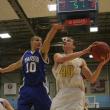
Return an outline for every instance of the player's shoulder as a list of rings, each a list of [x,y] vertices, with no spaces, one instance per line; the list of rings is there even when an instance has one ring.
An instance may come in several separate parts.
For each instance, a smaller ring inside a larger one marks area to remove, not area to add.
[[[27,50],[23,53],[25,54],[23,55],[28,54],[32,52],[30,50]]]
[[[86,60],[83,58],[79,58],[79,60],[82,66],[88,65],[86,63]]]
[[[55,59],[63,57],[63,54],[59,53],[55,53],[53,57],[54,59],[55,61]]]
[[[80,60],[86,60],[84,58],[80,57],[77,58]]]
[[[57,56],[63,56],[65,54],[61,53],[56,53],[55,52],[54,57]]]
[[[28,56],[26,55],[31,53],[31,51],[27,50],[23,53],[22,58],[24,58],[26,56]]]

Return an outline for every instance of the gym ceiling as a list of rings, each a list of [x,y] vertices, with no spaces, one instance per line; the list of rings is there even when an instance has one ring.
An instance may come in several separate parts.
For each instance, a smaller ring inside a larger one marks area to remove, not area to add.
[[[0,61],[1,61],[0,65],[5,65],[9,63],[10,63],[10,59],[12,62],[20,58],[20,57],[26,49],[29,49],[29,41],[32,36],[36,34],[37,35],[41,36],[44,39],[51,26],[52,23],[57,23],[58,21],[56,14],[56,12],[49,12],[47,6],[49,4],[56,3],[56,0],[0,0],[0,33],[8,33],[13,37],[10,39],[1,39],[0,37]],[[73,36],[77,43],[77,51],[86,47],[90,44],[95,41],[104,41],[110,44],[110,0],[99,0],[99,12],[97,18],[97,26],[99,27],[99,31],[95,33],[91,33],[88,31],[86,31],[82,28],[75,28],[75,27],[68,32],[68,34],[68,35]],[[67,32],[61,31],[62,32],[58,32],[54,40],[53,41],[50,53],[52,55],[57,50],[61,51],[60,47],[58,46],[58,42],[60,42],[62,37],[66,35],[67,35]]]

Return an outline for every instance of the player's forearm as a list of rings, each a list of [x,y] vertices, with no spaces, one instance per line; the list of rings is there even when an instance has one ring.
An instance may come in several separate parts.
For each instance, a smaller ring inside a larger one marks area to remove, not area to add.
[[[95,83],[99,76],[102,70],[103,66],[99,64],[99,65],[96,70],[91,77],[90,81],[92,82],[90,83]]]
[[[77,52],[73,53],[73,56],[71,57],[75,58],[80,57],[88,53],[88,49],[84,49],[84,50]]]
[[[45,41],[44,39],[44,43],[48,44],[49,43],[52,41],[57,31],[58,30],[56,26],[53,26],[47,35]]]
[[[63,57],[62,56],[62,61],[66,61],[71,60],[75,58],[77,58],[83,56],[83,55],[88,53],[88,51],[89,50],[85,49],[84,50],[77,52],[72,53],[67,55]]]
[[[14,63],[5,68],[3,68],[1,73],[5,73],[13,71],[19,68],[14,64],[16,63]]]
[[[45,54],[48,54],[48,52],[50,48],[50,44],[54,37],[56,33],[59,28],[58,29],[58,25],[53,25],[53,26],[47,35],[44,41],[43,45],[41,49],[41,52]]]

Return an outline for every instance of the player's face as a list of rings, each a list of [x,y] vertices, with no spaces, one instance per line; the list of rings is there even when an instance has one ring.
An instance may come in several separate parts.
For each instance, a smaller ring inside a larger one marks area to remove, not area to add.
[[[39,37],[34,37],[31,41],[31,46],[33,49],[37,49],[41,48],[42,44],[42,39]]]
[[[76,49],[75,48],[74,41],[71,39],[67,39],[63,41],[63,48],[65,52],[68,51]]]

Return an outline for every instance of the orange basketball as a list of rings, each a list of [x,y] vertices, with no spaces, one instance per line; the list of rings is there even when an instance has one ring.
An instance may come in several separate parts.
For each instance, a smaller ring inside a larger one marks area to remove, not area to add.
[[[110,47],[107,43],[103,42],[95,42],[96,44],[96,46],[92,47],[91,50],[91,54],[92,54],[94,59],[97,61],[101,61],[108,55],[106,54],[110,52]]]

